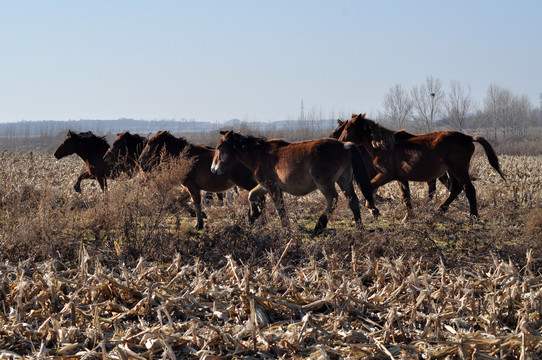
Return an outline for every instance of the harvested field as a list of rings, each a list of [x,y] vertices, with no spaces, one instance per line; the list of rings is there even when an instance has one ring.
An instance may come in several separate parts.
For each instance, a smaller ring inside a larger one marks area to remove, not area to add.
[[[173,176],[162,176],[143,183],[140,178],[111,181],[109,193],[102,194],[94,183],[83,183],[83,195],[74,193],[72,186],[81,168],[81,161],[73,157],[57,161],[47,153],[0,153],[0,325],[0,358],[116,359],[145,358],[244,358],[503,359],[533,359],[542,357],[542,245],[542,156],[500,156],[501,166],[508,179],[504,183],[481,156],[474,157],[472,167],[482,221],[474,222],[467,218],[468,206],[463,196],[453,203],[447,215],[434,214],[438,202],[426,202],[423,184],[411,187],[416,218],[404,226],[400,221],[405,212],[394,183],[380,190],[382,218],[371,219],[366,210],[362,213],[365,229],[356,231],[344,198],[326,231],[316,238],[309,234],[324,203],[319,193],[302,198],[286,198],[292,224],[283,230],[272,206],[251,228],[246,221],[246,192],[231,196],[225,205],[206,206],[207,219],[203,231],[194,231],[195,221],[173,201],[177,190],[167,186]],[[442,200],[446,192],[440,185],[438,198]]]

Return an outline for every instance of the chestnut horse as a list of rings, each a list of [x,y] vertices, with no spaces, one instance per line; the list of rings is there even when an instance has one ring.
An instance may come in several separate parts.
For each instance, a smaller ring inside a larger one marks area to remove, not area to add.
[[[126,172],[131,176],[138,167],[138,159],[140,155],[147,143],[147,139],[137,134],[132,134],[128,131],[117,134],[117,137],[111,145],[103,157],[105,164],[108,165],[113,173]]]
[[[374,190],[383,185],[393,180],[397,180],[401,185],[403,199],[407,208],[406,221],[412,210],[408,181],[427,181],[438,177],[447,172],[450,180],[450,193],[447,199],[440,204],[439,208],[443,213],[447,210],[451,202],[464,190],[470,205],[470,213],[472,217],[478,218],[478,212],[476,200],[476,193],[469,174],[470,161],[475,148],[473,142],[477,142],[482,145],[491,166],[504,178],[499,166],[498,158],[489,142],[480,136],[472,136],[456,131],[439,131],[420,135],[408,136],[386,129],[373,121],[365,118],[365,114],[361,114],[353,116],[345,126],[339,140],[352,141],[364,147],[372,155],[374,165],[378,173],[371,181]]]
[[[259,193],[269,192],[281,220],[286,224],[286,213],[284,208],[283,191],[296,196],[302,196],[319,189],[326,199],[327,206],[324,212],[319,218],[314,229],[316,235],[327,227],[328,218],[332,213],[337,204],[338,194],[335,188],[335,182],[339,185],[349,202],[349,207],[353,213],[356,224],[362,228],[359,200],[354,190],[353,181],[355,176],[367,199],[373,203],[373,194],[365,168],[361,165],[361,159],[353,162],[353,157],[360,156],[355,144],[346,144],[334,139],[328,138],[290,143],[280,139],[274,139],[268,140],[252,136],[244,135],[232,131],[226,132],[221,131],[222,137],[218,142],[211,169],[213,173],[218,174],[227,173],[235,165],[241,163],[251,170],[260,184],[250,192],[249,199]]]
[[[359,148],[363,162],[367,170],[368,175],[370,179],[374,178],[378,174],[373,164],[373,159],[363,146],[359,146]],[[329,137],[333,138],[338,139],[342,133],[348,121],[344,121],[337,119],[338,126],[332,131]],[[436,191],[436,178],[431,180],[427,181],[427,188],[428,192],[427,197],[430,200],[432,200]],[[396,136],[404,139],[409,138],[415,136],[415,135],[409,133],[404,130],[400,130],[395,132]],[[443,174],[437,179],[449,189],[449,182],[447,174]]]
[[[85,179],[94,179],[98,181],[100,187],[104,192],[107,187],[106,176],[109,176],[109,168],[104,161],[103,158],[109,147],[107,142],[104,137],[95,136],[91,131],[86,132],[76,133],[69,130],[67,136],[54,153],[56,160],[75,153],[86,163],[86,169],[79,176],[74,186],[75,191],[81,193],[81,181]]]
[[[145,172],[150,171],[154,166],[158,164],[163,153],[169,156],[178,157],[182,153],[186,153],[187,158],[193,161],[192,167],[186,176],[182,183],[188,191],[192,200],[197,219],[197,229],[203,229],[203,215],[201,209],[201,190],[212,192],[222,192],[228,190],[236,185],[244,189],[249,191],[258,185],[251,171],[243,165],[239,164],[224,174],[218,175],[211,172],[211,164],[215,153],[215,149],[199,144],[191,144],[183,138],[178,138],[174,136],[167,131],[159,131],[150,139],[140,156],[139,161],[141,170]],[[260,209],[265,199],[265,195],[263,195],[251,201],[249,213],[249,222],[253,222],[261,213]]]

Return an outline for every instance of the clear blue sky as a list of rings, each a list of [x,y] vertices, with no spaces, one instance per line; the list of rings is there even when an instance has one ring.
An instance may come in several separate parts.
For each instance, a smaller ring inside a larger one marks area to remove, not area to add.
[[[195,119],[201,121],[224,121],[234,118],[263,121],[298,118],[302,99],[306,110],[334,116],[354,112],[375,113],[381,109],[385,93],[397,83],[409,89],[424,82],[429,74],[448,86],[451,79],[471,87],[473,97],[481,104],[490,83],[495,83],[519,95],[528,95],[534,106],[539,107],[539,95],[542,91],[542,0],[506,1],[492,0],[426,1],[180,1],[95,0],[91,1],[1,1],[0,6],[0,122],[25,120],[114,119],[123,117],[139,119]]]

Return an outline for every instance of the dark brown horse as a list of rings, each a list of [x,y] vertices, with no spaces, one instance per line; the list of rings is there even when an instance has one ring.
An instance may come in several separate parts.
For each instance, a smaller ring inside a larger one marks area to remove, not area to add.
[[[359,146],[359,148],[363,162],[367,170],[368,175],[370,179],[374,178],[378,174],[373,164],[373,159],[371,155],[367,152],[363,146]],[[343,121],[339,119],[337,121],[338,125],[332,132],[328,137],[339,139],[348,121]],[[431,180],[427,181],[427,188],[428,192],[427,199],[432,200],[436,191],[436,178]],[[409,133],[404,130],[400,130],[395,132],[396,136],[401,139],[407,139],[416,136]],[[449,183],[447,174],[442,174],[438,179],[449,189]]]
[[[355,176],[362,189],[371,202],[373,196],[367,174],[363,166],[353,166],[362,162],[356,162],[351,159],[359,154],[355,144],[344,144],[337,140],[329,138],[290,143],[279,139],[268,140],[229,131],[220,133],[224,136],[218,141],[212,165],[212,171],[216,174],[227,173],[235,165],[240,163],[251,169],[259,183],[258,187],[251,191],[249,198],[255,194],[269,192],[273,200],[280,218],[285,224],[286,220],[283,198],[283,191],[296,196],[302,196],[319,189],[326,199],[327,203],[326,211],[319,217],[314,230],[316,234],[320,232],[327,226],[328,218],[332,213],[337,204],[338,194],[335,188],[336,182],[347,198],[356,223],[361,227],[359,200],[354,190],[353,181]]]
[[[109,147],[107,142],[104,137],[95,136],[91,131],[86,132],[76,133],[69,130],[67,136],[53,154],[58,160],[69,155],[76,154],[86,163],[86,170],[80,174],[74,186],[76,192],[81,192],[81,181],[85,179],[94,179],[98,181],[100,187],[104,192],[107,187],[107,183],[106,178],[109,174],[109,167],[104,163],[103,157]]]
[[[504,178],[499,166],[498,158],[490,144],[482,136],[472,136],[456,131],[441,131],[418,135],[408,136],[387,129],[366,118],[364,113],[352,117],[345,126],[339,140],[352,141],[363,146],[372,155],[374,165],[378,173],[371,181],[374,190],[395,179],[401,184],[402,195],[407,208],[407,218],[412,211],[408,181],[427,181],[438,177],[447,172],[450,179],[450,193],[447,199],[440,204],[439,209],[443,212],[447,210],[451,202],[464,190],[469,202],[471,216],[478,218],[478,212],[476,198],[476,192],[471,180],[469,173],[470,160],[474,151],[474,142],[481,144],[492,167]]]
[[[159,131],[150,139],[140,156],[139,161],[141,169],[145,172],[149,171],[160,162],[163,154],[174,157],[178,157],[181,153],[185,154],[188,159],[193,161],[192,167],[186,176],[182,183],[188,191],[192,200],[197,219],[197,229],[203,228],[203,217],[201,209],[201,190],[212,192],[222,192],[228,190],[236,185],[244,189],[249,191],[258,185],[251,171],[243,165],[239,164],[227,172],[217,175],[211,172],[211,164],[215,153],[215,149],[199,144],[191,144],[183,138],[178,138],[174,136],[167,131]],[[263,193],[261,196],[251,201],[249,213],[249,221],[252,222],[260,215],[260,209],[265,199],[265,195]]]
[[[132,175],[138,168],[138,160],[140,155],[147,143],[147,138],[141,136],[137,134],[131,134],[129,131],[117,134],[117,137],[106,152],[103,158],[104,162],[110,167],[112,173],[117,173],[124,172]]]

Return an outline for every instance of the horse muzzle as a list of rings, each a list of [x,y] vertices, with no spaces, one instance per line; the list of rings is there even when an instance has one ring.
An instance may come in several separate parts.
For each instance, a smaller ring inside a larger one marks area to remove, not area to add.
[[[212,162],[211,168],[211,172],[216,175],[222,175],[223,173],[223,172],[218,165],[219,164],[213,163]]]

